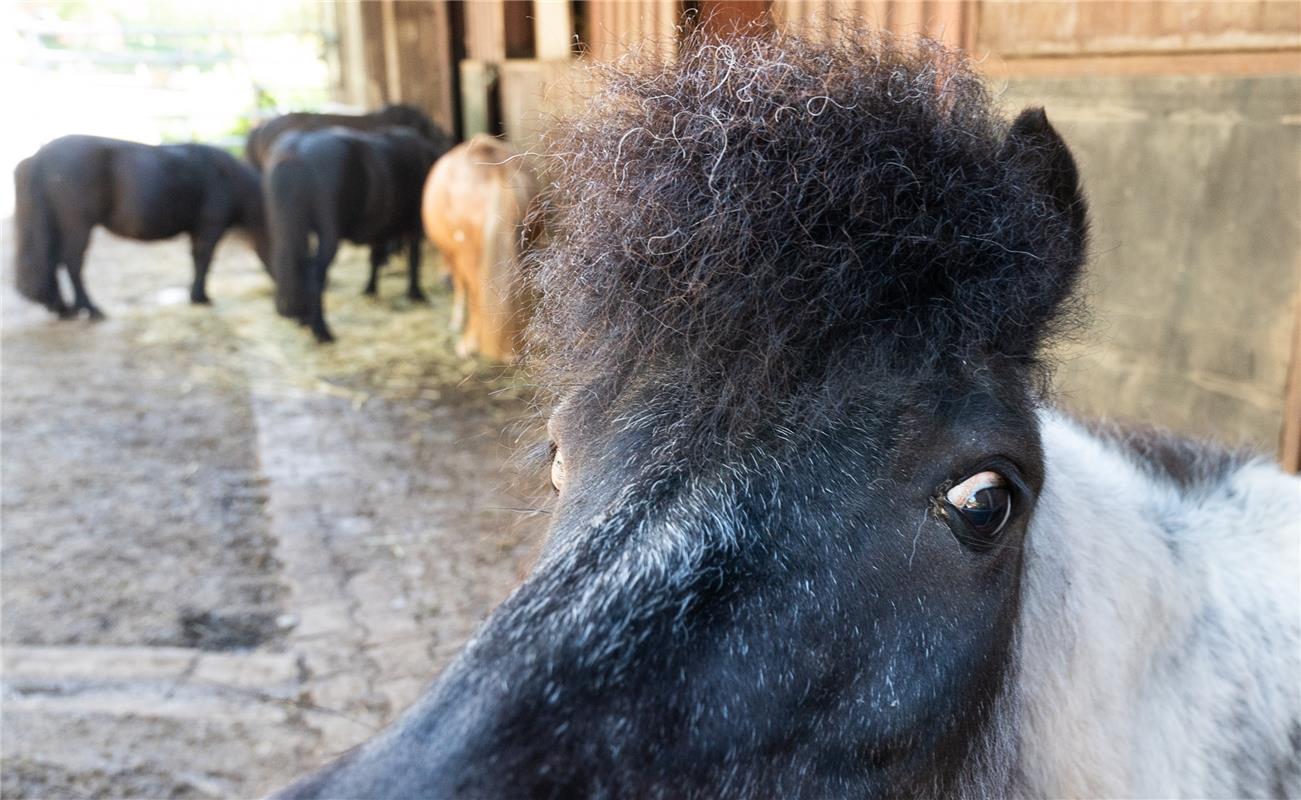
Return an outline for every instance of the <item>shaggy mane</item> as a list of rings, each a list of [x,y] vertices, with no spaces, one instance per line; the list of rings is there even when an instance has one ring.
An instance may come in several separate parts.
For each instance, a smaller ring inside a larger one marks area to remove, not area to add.
[[[534,357],[552,386],[612,381],[615,392],[631,378],[653,374],[725,424],[748,420],[818,388],[825,394],[838,375],[884,368],[895,374],[925,375],[970,358],[1004,358],[1030,366],[1073,286],[1083,257],[1082,206],[1076,224],[1035,184],[1034,161],[1002,154],[1008,127],[964,58],[930,40],[902,40],[845,29],[822,43],[782,34],[751,35],[720,42],[697,34],[686,39],[675,62],[596,66],[603,83],[583,111],[554,131],[548,142],[551,187],[541,208],[553,217],[553,240],[530,267],[541,300],[531,328]]]

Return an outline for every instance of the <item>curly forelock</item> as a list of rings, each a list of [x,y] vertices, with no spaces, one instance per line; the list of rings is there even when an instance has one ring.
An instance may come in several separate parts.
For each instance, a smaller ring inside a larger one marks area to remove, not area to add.
[[[530,266],[541,300],[530,331],[535,362],[551,385],[589,384],[603,378],[615,385],[649,369],[732,420],[747,418],[847,371],[875,368],[924,372],[969,358],[1004,357],[1031,363],[1071,289],[1083,257],[1083,232],[1034,180],[1035,159],[1006,157],[1008,126],[963,57],[928,40],[906,40],[845,29],[825,43],[776,33],[720,41],[692,35],[671,63],[626,63],[597,67],[603,82],[584,110],[558,128],[548,142],[551,186],[542,209],[553,218],[553,239]]]

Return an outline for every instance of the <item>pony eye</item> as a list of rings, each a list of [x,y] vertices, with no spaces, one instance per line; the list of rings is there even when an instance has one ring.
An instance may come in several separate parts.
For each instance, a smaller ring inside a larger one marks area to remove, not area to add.
[[[997,472],[984,471],[970,477],[948,490],[945,497],[949,505],[956,510],[968,529],[981,542],[988,542],[997,537],[1010,519],[1012,510],[1012,492],[1006,479]]]
[[[559,493],[563,485],[565,477],[565,470],[563,456],[557,446],[554,443],[551,447],[552,452],[551,469],[551,483],[554,491]]]

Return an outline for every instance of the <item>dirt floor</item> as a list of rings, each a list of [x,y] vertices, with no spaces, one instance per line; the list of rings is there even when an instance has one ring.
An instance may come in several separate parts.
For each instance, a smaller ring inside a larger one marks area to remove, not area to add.
[[[0,377],[0,581],[3,684],[0,688],[0,792],[5,798],[106,797],[254,797],[368,736],[411,701],[526,571],[544,521],[542,477],[509,467],[509,453],[533,420],[522,378],[506,368],[455,359],[447,326],[447,298],[427,258],[428,305],[407,302],[402,267],[390,265],[378,299],[364,298],[365,253],[346,250],[332,269],[327,314],[339,342],[325,348],[273,312],[270,282],[242,241],[224,240],[209,285],[210,309],[187,304],[191,270],[185,241],[143,245],[97,234],[88,257],[87,286],[109,320],[59,322],[17,297],[11,288],[11,226],[3,221],[5,261]]]

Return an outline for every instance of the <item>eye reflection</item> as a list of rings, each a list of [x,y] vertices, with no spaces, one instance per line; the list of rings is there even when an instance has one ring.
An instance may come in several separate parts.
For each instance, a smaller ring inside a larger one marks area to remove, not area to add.
[[[991,540],[999,534],[1010,518],[1012,510],[1012,494],[1007,480],[995,471],[983,471],[966,479],[946,492],[945,499],[959,514],[971,532],[985,540]]]

